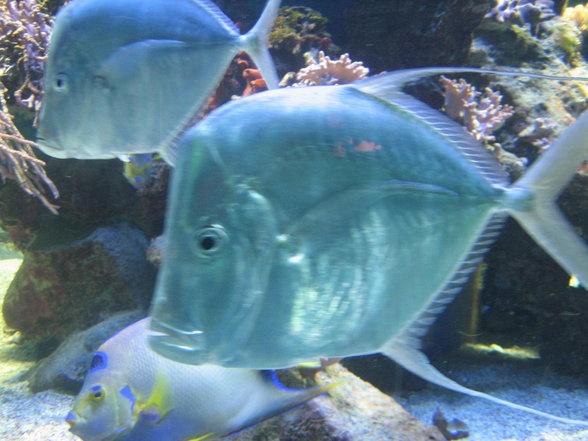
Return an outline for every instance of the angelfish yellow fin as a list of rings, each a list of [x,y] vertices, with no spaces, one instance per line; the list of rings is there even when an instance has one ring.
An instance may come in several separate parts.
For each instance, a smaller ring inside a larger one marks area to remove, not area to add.
[[[210,433],[188,441],[211,441],[216,439],[220,437],[214,433]]]
[[[137,402],[133,414],[136,420],[140,415],[158,424],[170,411],[172,405],[168,391],[166,378],[163,372],[158,371],[156,377],[154,385],[150,395],[145,402]]]

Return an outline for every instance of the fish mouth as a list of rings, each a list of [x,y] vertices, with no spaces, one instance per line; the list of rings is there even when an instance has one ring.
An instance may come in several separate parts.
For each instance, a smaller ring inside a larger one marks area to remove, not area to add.
[[[206,357],[206,352],[202,344],[198,344],[195,340],[201,340],[197,337],[202,337],[203,332],[199,330],[186,331],[158,321],[152,320],[150,329],[148,332],[148,342],[151,348],[157,353],[166,358],[184,363],[193,364],[202,364],[207,362]]]
[[[56,158],[63,159],[69,158],[68,157],[64,149],[56,144],[42,137],[37,137],[36,141],[38,148],[48,155]]]

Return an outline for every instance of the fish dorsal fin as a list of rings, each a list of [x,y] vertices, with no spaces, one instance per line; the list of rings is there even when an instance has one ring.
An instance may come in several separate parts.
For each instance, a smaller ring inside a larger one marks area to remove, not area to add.
[[[217,20],[231,33],[240,34],[240,32],[231,19],[215,4],[209,0],[193,0],[196,4],[207,12],[213,17]]]
[[[481,143],[476,140],[460,125],[445,115],[399,90],[397,72],[392,72],[352,84],[362,92],[368,93],[393,104],[420,119],[443,136],[462,153],[489,182],[495,185],[504,186],[509,184],[508,175],[501,167],[497,160]],[[400,85],[408,81],[404,75],[400,76],[403,81]],[[408,71],[399,71],[406,74]]]
[[[481,261],[485,253],[495,240],[507,216],[505,213],[498,213],[493,216],[466,258],[454,275],[444,288],[407,328],[388,342],[381,348],[381,352],[414,374],[436,385],[468,395],[481,398],[516,409],[564,423],[588,426],[588,421],[583,421],[560,417],[494,397],[488,394],[467,388],[450,379],[431,365],[429,360],[420,350],[422,337],[436,318],[454,298],[468,279],[469,276]]]
[[[497,70],[471,67],[436,67],[405,69],[384,73],[354,82],[353,86],[360,90],[386,99],[386,94],[392,94],[401,90],[403,86],[409,83],[425,77],[443,74],[458,73],[474,73],[533,78],[563,81],[579,81],[588,82],[588,77],[571,77],[548,75],[531,72]]]

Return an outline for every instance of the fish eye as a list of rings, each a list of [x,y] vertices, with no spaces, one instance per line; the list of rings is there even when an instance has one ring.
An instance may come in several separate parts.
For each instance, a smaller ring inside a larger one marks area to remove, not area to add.
[[[198,231],[196,235],[196,243],[199,253],[205,256],[211,256],[219,252],[228,237],[224,229],[220,226],[216,225],[208,226]]]
[[[106,394],[104,389],[102,386],[98,385],[93,387],[92,386],[89,396],[92,401],[100,401],[104,399]]]
[[[66,74],[64,73],[60,73],[55,76],[53,87],[57,91],[63,92],[67,91],[69,84],[69,80]]]

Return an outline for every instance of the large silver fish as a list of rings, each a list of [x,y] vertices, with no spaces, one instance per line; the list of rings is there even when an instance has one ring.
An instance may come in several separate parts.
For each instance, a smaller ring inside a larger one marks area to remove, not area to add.
[[[92,366],[66,420],[74,433],[85,441],[105,441],[109,440],[126,441],[209,441],[255,423],[306,401],[327,390],[336,384],[300,390],[286,389],[277,384],[270,374],[247,369],[233,369],[210,365],[194,366],[178,363],[157,355],[147,346],[146,335],[149,324],[149,317],[135,323],[118,333],[103,344],[93,358]]]
[[[432,367],[419,349],[419,338],[454,295],[492,242],[506,214],[510,214],[570,273],[588,287],[588,247],[561,215],[554,201],[588,153],[588,114],[581,116],[520,180],[511,185],[495,159],[461,127],[438,112],[401,92],[399,87],[408,79],[440,72],[441,68],[394,72],[349,85],[274,90],[227,104],[191,129],[182,139],[170,197],[169,215],[166,221],[166,248],[154,298],[151,346],[160,354],[185,363],[212,363],[230,367],[271,368],[286,367],[322,357],[340,357],[381,352],[422,377],[451,389],[490,398],[454,383]]]
[[[277,87],[278,78],[265,42],[279,6],[280,0],[269,0],[260,20],[249,33],[242,36],[232,22],[210,0],[75,0],[58,14],[51,37],[45,73],[45,92],[40,117],[38,140],[41,149],[49,155],[60,158],[99,159],[159,151],[165,155],[165,149],[202,107],[220,81],[232,58],[240,51],[246,51],[259,67],[269,87]]]

